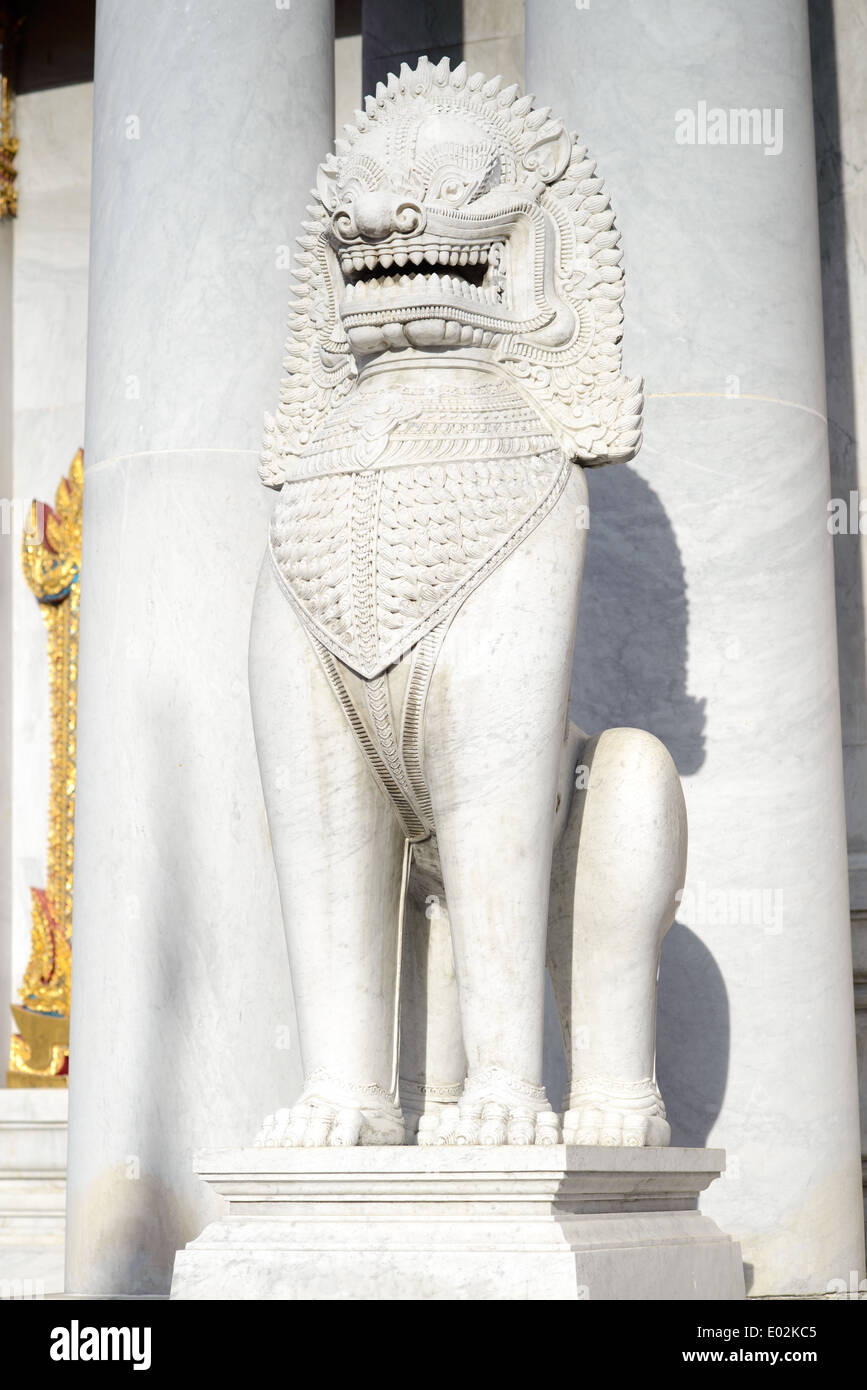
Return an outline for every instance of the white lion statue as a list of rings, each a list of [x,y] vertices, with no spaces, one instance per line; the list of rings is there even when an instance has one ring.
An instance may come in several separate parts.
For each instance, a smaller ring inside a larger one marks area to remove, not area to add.
[[[261,1145],[444,1144],[668,1144],[670,1132],[653,1070],[657,959],[685,875],[686,823],[680,783],[668,752],[647,732],[613,728],[590,739],[566,718],[588,517],[584,468],[628,460],[640,446],[642,384],[621,374],[623,271],[612,209],[596,166],[576,136],[514,87],[425,59],[381,84],[318,171],[315,199],[300,236],[279,409],[267,419],[261,478],[279,490],[253,615],[250,661],[254,724],[285,923],[305,1081],[301,1093],[263,1124]],[[541,1085],[545,964],[552,975],[570,1074],[561,1118]]]

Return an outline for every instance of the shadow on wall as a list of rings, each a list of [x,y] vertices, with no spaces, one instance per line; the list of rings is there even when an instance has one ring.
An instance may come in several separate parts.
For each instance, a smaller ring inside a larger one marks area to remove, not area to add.
[[[572,718],[590,734],[608,727],[637,727],[653,733],[667,745],[682,777],[697,772],[704,762],[705,701],[688,694],[686,686],[688,608],[684,572],[672,526],[657,495],[643,478],[625,464],[587,471],[591,520],[577,634],[571,704]]]
[[[616,725],[650,730],[667,745],[682,777],[698,773],[705,760],[705,701],[687,691],[688,607],[684,569],[674,532],[660,499],[647,482],[626,464],[588,472],[591,521],[578,627],[572,691],[572,718],[590,733]],[[676,921],[664,941],[661,958],[657,1037],[658,1079],[669,1110],[673,1144],[703,1146],[720,1111],[726,1083],[730,1043],[728,998],[721,973],[708,948],[693,931]]]
[[[704,1147],[721,1109],[727,1081],[730,1035],[729,1003],[723,977],[706,944],[691,930],[675,920],[664,941],[661,954],[657,1023],[657,1076],[672,1128],[671,1145]]]
[[[362,90],[364,95],[373,94],[377,83],[386,80],[390,73],[398,73],[402,62],[413,68],[423,54],[435,63],[447,55],[453,66],[463,58],[464,25],[463,20],[463,0],[438,0],[434,3],[420,3],[396,5],[387,0],[365,0],[362,9]]]

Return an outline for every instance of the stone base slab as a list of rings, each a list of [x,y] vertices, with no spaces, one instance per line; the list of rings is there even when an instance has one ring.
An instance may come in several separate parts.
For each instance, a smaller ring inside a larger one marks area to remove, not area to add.
[[[740,1248],[698,1209],[698,1196],[724,1169],[722,1150],[578,1147],[546,1147],[246,1149],[201,1152],[194,1161],[195,1172],[224,1200],[224,1214],[176,1256],[171,1296],[176,1299],[392,1300],[621,1300],[743,1299],[745,1295]]]
[[[66,1136],[68,1095],[66,1090],[36,1087],[0,1089],[0,1299],[40,1296],[59,1292],[63,1287],[66,1185]]]

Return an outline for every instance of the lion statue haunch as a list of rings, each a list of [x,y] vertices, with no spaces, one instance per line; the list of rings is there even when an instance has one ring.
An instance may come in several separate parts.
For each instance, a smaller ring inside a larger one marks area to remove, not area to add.
[[[683,881],[687,835],[680,783],[665,748],[644,731],[615,729],[590,739],[567,720],[569,681],[587,529],[586,467],[629,459],[640,445],[642,387],[620,372],[623,282],[618,236],[605,188],[584,145],[516,88],[424,59],[381,85],[323,165],[301,237],[279,409],[267,419],[261,478],[279,489],[251,629],[251,688],[256,737],[283,908],[305,1079],[301,1095],[266,1121],[257,1142],[268,1145],[548,1143],[667,1144],[670,1133],[653,1073],[657,955]],[[541,1084],[545,960],[553,979],[570,1072],[562,1125]]]

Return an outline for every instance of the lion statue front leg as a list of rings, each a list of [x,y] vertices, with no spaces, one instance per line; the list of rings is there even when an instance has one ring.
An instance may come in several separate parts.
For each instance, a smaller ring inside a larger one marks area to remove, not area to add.
[[[464,603],[448,632],[431,683],[425,729],[425,755],[454,954],[467,1077],[458,1106],[447,1110],[434,1136],[441,1143],[553,1143],[560,1133],[542,1084],[542,1045],[548,900],[561,736],[566,710],[584,545],[574,519],[587,494],[582,472],[575,469],[557,506],[501,567]]]
[[[266,1119],[256,1142],[269,1147],[404,1143],[404,1125],[396,1097],[395,1021],[398,918],[404,838],[388,803],[374,781],[301,625],[279,590],[269,560],[265,560],[255,600],[250,647],[251,694],[256,741],[285,926],[305,1083],[294,1103]]]

